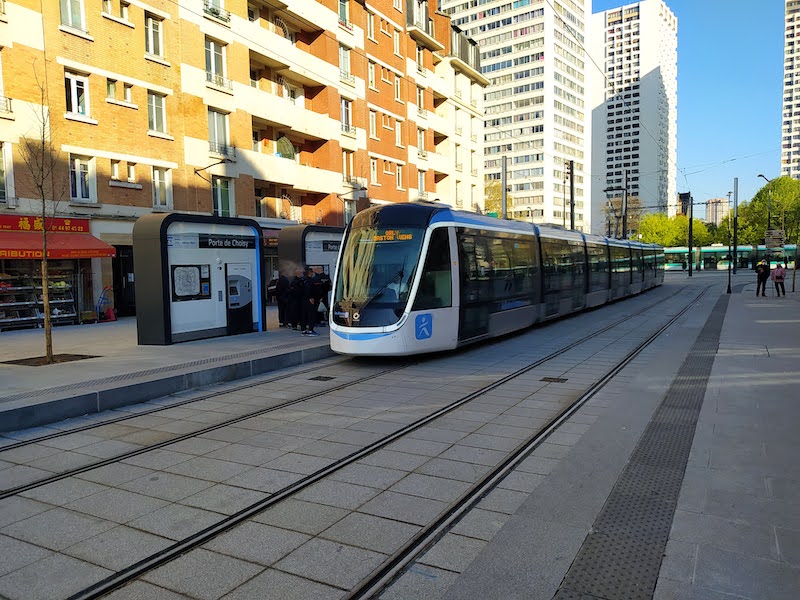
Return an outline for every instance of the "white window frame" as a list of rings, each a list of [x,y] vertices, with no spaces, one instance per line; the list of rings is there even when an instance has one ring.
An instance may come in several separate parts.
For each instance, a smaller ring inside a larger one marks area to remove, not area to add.
[[[395,29],[393,32],[393,44],[394,54],[401,57],[400,50],[400,31]]]
[[[235,216],[233,192],[234,187],[230,178],[216,176],[212,176],[212,215],[219,216],[231,217]],[[228,209],[225,215],[221,205],[222,199],[219,194],[222,189],[221,182],[227,183]]]
[[[147,54],[160,57],[164,57],[163,38],[163,19],[145,11],[145,50]]]
[[[342,155],[342,167],[343,179],[346,181],[351,181],[353,177],[354,169],[354,158],[355,152],[351,150],[343,150]]]
[[[82,75],[69,71],[65,71],[65,85],[68,96],[68,100],[66,106],[66,111],[68,114],[79,115],[86,117],[90,116],[89,79],[87,76]],[[82,87],[83,93],[83,107],[80,106],[79,91]],[[77,108],[79,110],[69,110]]]
[[[120,181],[120,160],[111,159],[110,164],[111,162],[111,179],[116,181]]]
[[[372,185],[380,185],[378,181],[378,167],[376,158],[370,158],[370,181]]]
[[[166,116],[166,96],[148,90],[148,130],[163,133],[167,133]]]
[[[131,183],[136,183],[136,163],[128,162],[126,168],[127,181]]]
[[[0,142],[0,205],[4,205],[8,207],[16,207],[16,202],[13,175],[13,159],[11,156],[11,142]]]
[[[402,11],[402,0],[393,0],[393,8],[397,10]]]
[[[426,170],[418,170],[418,191],[421,195],[425,193],[425,182]]]
[[[424,94],[425,92],[423,87],[417,86],[416,95],[416,100],[418,108],[424,110]]]
[[[86,31],[85,22],[84,5],[83,0],[60,0],[61,18],[61,24],[82,31]]]
[[[375,14],[371,12],[367,12],[367,37],[371,40],[375,40]]]
[[[152,194],[153,208],[168,209],[172,208],[172,183],[171,170],[167,168],[153,166],[151,169],[152,187]],[[163,203],[158,201],[163,198]]]
[[[221,146],[229,147],[229,129],[228,124],[229,114],[209,107],[208,112],[209,142]]]
[[[123,98],[125,102],[132,103],[132,93],[133,85],[125,83],[123,86]]]
[[[397,163],[395,170],[396,187],[399,191],[405,189],[403,186],[403,166]]]
[[[396,120],[394,125],[395,133],[395,143],[397,147],[403,147],[402,140],[402,121]]]
[[[352,117],[353,119],[352,107],[353,109],[353,102],[347,98],[341,97],[340,102],[340,114],[341,124],[349,128],[353,126]]]
[[[95,159],[91,157],[81,155],[69,154],[69,169],[70,201],[75,203],[88,204],[97,204],[96,172]]]
[[[226,74],[226,45],[210,37],[206,37],[204,47],[206,72],[220,79],[221,77],[224,82]]]
[[[376,65],[372,62],[368,62],[368,87],[375,89],[376,87],[376,74],[375,69]]]
[[[117,95],[117,88],[118,80],[107,78],[106,83],[106,97],[110,99],[116,99]]]
[[[401,77],[395,74],[394,83],[394,100],[400,101],[402,97],[401,94]]]
[[[350,48],[344,45],[340,44],[338,53],[339,57],[339,66],[341,73],[345,76],[349,76],[351,73]]]
[[[369,118],[369,135],[372,137],[377,137],[377,112],[370,109]]]

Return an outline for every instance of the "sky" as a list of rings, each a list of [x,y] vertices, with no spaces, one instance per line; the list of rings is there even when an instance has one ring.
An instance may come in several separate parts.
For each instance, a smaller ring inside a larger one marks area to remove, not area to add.
[[[705,206],[701,203],[716,197],[726,197],[738,176],[738,202],[748,201],[766,182],[757,175],[762,174],[771,179],[780,176],[784,23],[784,2],[777,0],[664,0],[678,19],[678,111],[677,188],[679,192],[691,192],[695,205],[695,217],[703,218]],[[618,0],[592,0],[592,12],[599,12],[631,3]],[[600,57],[592,57],[602,66]]]

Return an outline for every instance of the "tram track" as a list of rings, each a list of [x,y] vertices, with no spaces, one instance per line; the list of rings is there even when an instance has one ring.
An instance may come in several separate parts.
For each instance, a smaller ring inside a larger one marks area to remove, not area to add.
[[[631,314],[622,318],[484,386],[467,394],[456,400],[331,464],[299,479],[293,483],[202,530],[70,596],[68,600],[86,600],[98,598],[195,549],[273,506],[295,495],[347,466],[373,454],[394,442],[533,370],[631,319]],[[366,598],[377,585],[384,586],[387,577],[392,579],[424,548],[431,544],[447,526],[452,524],[493,487],[537,446],[553,433],[558,427],[602,388],[620,371],[697,302],[710,288],[706,288],[642,342],[638,344],[564,410],[531,438],[522,443],[500,465],[485,476],[432,523],[388,559],[378,572],[364,580],[347,598]],[[651,305],[635,313],[639,316],[655,306]]]
[[[218,430],[310,400],[366,382],[408,367],[418,363],[414,361],[329,388],[240,415],[155,443],[146,445],[74,468],[65,470],[46,477],[0,491],[0,500],[5,499],[36,488],[166,447],[170,445]],[[5,453],[20,447],[87,430],[122,421],[205,400],[281,380],[281,377],[271,377],[264,381],[260,381],[215,391],[205,395],[165,406],[80,428],[27,440],[17,445],[0,449],[0,461]],[[649,304],[631,315],[627,315],[565,347],[561,350],[541,360],[547,361],[595,336],[610,330],[627,320],[645,312],[680,293],[680,289],[668,297]],[[307,374],[313,372],[319,375],[320,371],[319,367],[292,373],[291,376]],[[507,376],[511,379],[520,375],[523,371]],[[501,343],[503,338],[490,342],[494,344]],[[353,361],[351,358],[339,362]],[[503,385],[501,379],[497,385]]]

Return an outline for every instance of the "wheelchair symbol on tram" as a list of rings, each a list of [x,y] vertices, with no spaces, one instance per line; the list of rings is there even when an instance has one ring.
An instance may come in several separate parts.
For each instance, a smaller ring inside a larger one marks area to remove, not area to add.
[[[422,340],[430,338],[432,335],[432,316],[429,314],[421,314],[416,316],[415,323],[415,336],[417,340]]]

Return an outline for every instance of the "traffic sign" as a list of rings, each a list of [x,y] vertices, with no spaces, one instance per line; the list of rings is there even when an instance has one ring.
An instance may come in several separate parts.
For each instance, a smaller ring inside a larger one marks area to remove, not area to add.
[[[785,241],[785,231],[780,229],[770,229],[766,231],[765,240],[765,244],[766,248],[770,249],[783,248]]]

